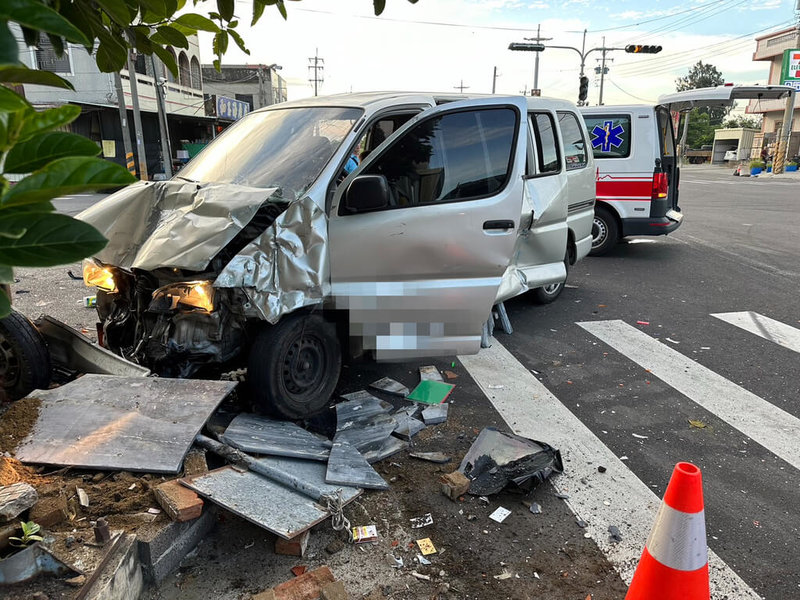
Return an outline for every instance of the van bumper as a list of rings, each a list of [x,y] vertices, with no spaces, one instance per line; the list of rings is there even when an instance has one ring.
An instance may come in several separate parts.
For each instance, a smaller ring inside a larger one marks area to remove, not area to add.
[[[681,225],[683,217],[682,213],[674,210],[668,210],[666,216],[653,218],[625,218],[621,219],[622,227],[622,236],[647,235],[665,235],[674,231]]]

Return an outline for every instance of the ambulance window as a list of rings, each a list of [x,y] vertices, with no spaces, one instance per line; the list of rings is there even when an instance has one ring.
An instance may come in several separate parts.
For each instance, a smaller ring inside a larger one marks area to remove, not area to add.
[[[536,160],[537,174],[541,175],[546,174],[556,173],[560,171],[560,159],[555,131],[555,126],[553,116],[547,113],[534,113],[531,119],[531,123],[534,134],[536,146]]]
[[[613,158],[624,158],[629,156],[631,148],[631,115],[583,115],[590,138],[594,159]]]
[[[664,110],[658,110],[658,118],[661,140],[662,157],[671,157],[675,156],[675,141],[672,126],[672,120],[668,111]]]
[[[564,147],[566,171],[585,168],[588,162],[585,140],[579,123],[576,115],[568,112],[557,112]]]

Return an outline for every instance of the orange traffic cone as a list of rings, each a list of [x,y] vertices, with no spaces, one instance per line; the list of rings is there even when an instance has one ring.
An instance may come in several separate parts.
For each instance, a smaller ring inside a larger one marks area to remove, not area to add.
[[[682,462],[676,464],[654,524],[626,596],[626,600],[710,600],[708,566],[701,470],[691,463]]]

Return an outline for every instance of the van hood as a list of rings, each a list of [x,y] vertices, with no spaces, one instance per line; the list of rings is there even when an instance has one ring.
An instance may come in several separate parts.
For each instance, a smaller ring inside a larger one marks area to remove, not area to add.
[[[80,213],[77,218],[92,225],[109,240],[107,246],[94,257],[103,263],[126,269],[140,269],[148,271],[164,267],[200,271],[205,270],[213,257],[237,235],[253,217],[260,206],[274,193],[277,188],[256,188],[233,184],[205,183],[170,180],[161,182],[141,182],[125,188]]]

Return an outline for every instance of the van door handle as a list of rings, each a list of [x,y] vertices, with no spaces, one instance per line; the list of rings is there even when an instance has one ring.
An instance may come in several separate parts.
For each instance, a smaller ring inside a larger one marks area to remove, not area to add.
[[[483,222],[483,230],[490,230],[499,229],[506,230],[514,228],[515,225],[513,220],[491,220]]]

